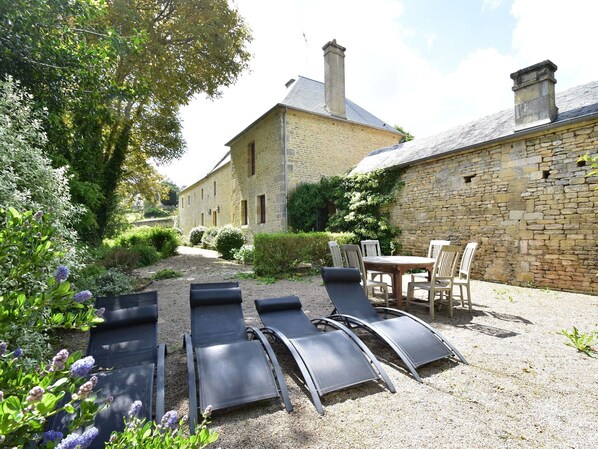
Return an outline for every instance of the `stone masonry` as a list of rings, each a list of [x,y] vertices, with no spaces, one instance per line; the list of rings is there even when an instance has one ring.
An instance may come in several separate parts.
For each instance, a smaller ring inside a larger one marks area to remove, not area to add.
[[[598,178],[586,176],[589,168],[578,162],[579,157],[598,148],[598,124],[595,120],[553,129],[549,132],[528,135],[469,151],[408,166],[400,177],[405,183],[392,210],[392,219],[402,230],[401,241],[404,254],[424,255],[430,239],[446,239],[461,245],[473,240],[480,244],[473,265],[473,278],[484,280],[598,294]]]

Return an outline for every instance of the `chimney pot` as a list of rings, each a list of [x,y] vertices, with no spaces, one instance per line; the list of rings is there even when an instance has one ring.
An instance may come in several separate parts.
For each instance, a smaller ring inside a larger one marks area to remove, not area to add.
[[[558,112],[555,101],[555,88],[556,80],[554,76],[557,66],[549,60],[546,60],[515,72],[510,75],[513,80],[514,84],[512,88],[514,92],[515,131],[550,123],[555,120]]]
[[[334,39],[322,47],[324,54],[325,76],[325,105],[332,115],[337,117],[346,118],[345,94],[345,74],[344,61],[346,48],[340,46]]]

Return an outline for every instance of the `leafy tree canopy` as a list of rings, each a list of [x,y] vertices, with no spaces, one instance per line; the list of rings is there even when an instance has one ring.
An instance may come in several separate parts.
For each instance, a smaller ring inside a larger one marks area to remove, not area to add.
[[[118,201],[117,186],[124,184],[148,195],[160,180],[150,162],[164,163],[181,156],[185,149],[178,109],[196,95],[202,93],[212,98],[219,96],[221,87],[233,84],[247,65],[249,58],[246,46],[251,39],[250,33],[237,11],[225,0],[74,0],[0,0],[0,77],[9,74],[20,81],[34,96],[39,106],[47,109],[47,119],[44,124],[48,137],[47,149],[56,165],[68,165],[72,173],[71,188],[73,199],[85,205],[88,211],[80,230],[88,240],[101,238]]]

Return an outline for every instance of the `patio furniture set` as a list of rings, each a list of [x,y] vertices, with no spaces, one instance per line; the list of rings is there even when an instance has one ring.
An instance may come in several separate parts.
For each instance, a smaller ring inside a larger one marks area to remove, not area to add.
[[[359,269],[348,267],[323,267],[321,273],[324,284],[334,310],[329,316],[310,319],[303,311],[301,301],[297,296],[257,299],[254,303],[263,327],[246,326],[242,310],[242,292],[237,282],[190,284],[191,333],[184,336],[183,343],[187,359],[190,433],[194,432],[202,412],[208,407],[217,410],[277,397],[289,413],[293,410],[283,372],[269,340],[279,341],[287,349],[299,369],[304,384],[318,413],[325,414],[321,399],[324,394],[368,382],[378,382],[394,394],[396,389],[384,368],[356,331],[361,330],[369,332],[391,348],[412,376],[421,383],[417,368],[447,357],[468,364],[457,349],[429,324],[406,312],[388,307],[373,307],[362,286],[363,277]],[[122,431],[125,425],[123,418],[134,401],[140,400],[144,406],[139,416],[159,421],[164,414],[164,361],[167,349],[157,341],[157,292],[148,292],[115,297],[97,298],[97,306],[106,308],[105,322],[91,331],[87,354],[93,356],[101,370],[97,372],[100,397],[114,396],[113,406],[99,413],[94,422],[100,433],[90,447],[103,447],[113,430]],[[63,413],[52,422],[53,429],[67,426],[71,417]]]
[[[357,268],[361,275],[361,284],[366,294],[373,297],[376,289],[380,290],[388,308],[389,300],[389,285],[384,280],[384,274],[389,276],[392,295],[396,301],[397,308],[403,309],[403,276],[411,270],[424,269],[427,273],[413,273],[407,287],[406,305],[422,304],[428,307],[432,320],[436,309],[445,299],[449,309],[449,315],[453,317],[453,298],[459,298],[462,306],[467,299],[469,311],[473,308],[471,303],[470,276],[472,261],[478,245],[475,241],[468,243],[464,249],[446,240],[430,240],[427,257],[411,256],[382,256],[378,240],[363,240],[360,245],[350,244],[339,245],[334,241],[328,242],[334,267],[350,267]],[[417,300],[414,295],[416,289],[428,291],[427,301]],[[459,290],[458,294],[452,292],[456,286]],[[435,302],[436,296],[440,297],[439,302]],[[456,267],[460,259],[459,268]]]

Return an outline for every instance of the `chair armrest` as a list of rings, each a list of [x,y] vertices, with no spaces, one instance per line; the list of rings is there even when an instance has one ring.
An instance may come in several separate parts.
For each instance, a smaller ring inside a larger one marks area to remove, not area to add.
[[[198,421],[197,394],[197,386],[195,373],[194,354],[194,349],[192,343],[190,334],[186,334],[184,338],[184,346],[186,351],[188,378],[189,404],[189,419],[190,433],[191,435],[195,434],[195,429],[197,425]]]
[[[164,394],[165,386],[165,358],[167,350],[165,344],[160,344],[158,348],[157,375],[156,400],[156,422],[160,422],[164,414],[165,410],[165,392]]]

